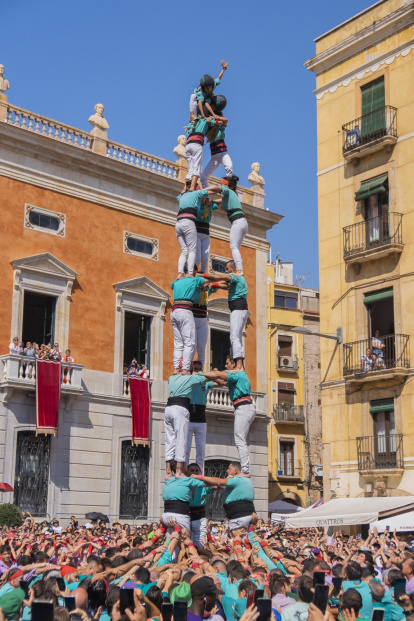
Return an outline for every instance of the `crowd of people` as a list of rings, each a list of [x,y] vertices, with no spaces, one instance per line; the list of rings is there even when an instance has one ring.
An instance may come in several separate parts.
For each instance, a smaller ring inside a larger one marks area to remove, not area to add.
[[[349,621],[374,618],[389,621],[413,621],[414,573],[414,542],[410,537],[399,537],[386,531],[380,536],[375,529],[366,540],[338,532],[329,537],[320,529],[289,530],[259,520],[243,535],[240,530],[231,530],[227,521],[220,523],[208,522],[205,540],[196,546],[190,531],[168,520],[135,526],[116,522],[111,525],[94,520],[81,524],[73,516],[67,526],[62,527],[56,519],[38,523],[27,513],[21,527],[5,526],[0,533],[0,620],[45,621],[148,621],[171,621],[171,615],[190,621],[254,621],[258,618],[273,621]],[[325,602],[321,602],[320,592],[326,593]],[[42,611],[43,617],[38,617],[39,603]]]
[[[133,359],[129,365],[125,363],[124,364],[123,374],[129,377],[136,377],[145,379],[149,379],[149,371],[145,364],[139,364],[137,360]]]
[[[25,345],[24,342],[20,341],[18,337],[14,337],[12,342],[9,346],[9,353],[27,358],[43,360],[49,359],[50,360],[71,363],[75,362],[74,358],[71,355],[70,349],[66,349],[64,354],[60,351],[58,342],[52,347],[51,343],[38,345],[36,342],[27,341]]]

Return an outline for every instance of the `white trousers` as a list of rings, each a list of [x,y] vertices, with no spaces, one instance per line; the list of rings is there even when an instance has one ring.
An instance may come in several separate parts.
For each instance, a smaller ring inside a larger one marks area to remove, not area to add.
[[[250,465],[249,458],[249,452],[247,444],[247,437],[251,425],[255,417],[256,412],[254,404],[244,404],[246,405],[241,405],[235,409],[234,430],[234,438],[237,449],[238,450],[241,467],[243,473],[248,474]]]
[[[174,459],[178,462],[186,462],[186,453],[189,424],[189,413],[187,409],[178,405],[170,405],[165,408],[164,418],[165,428],[165,461],[170,461]]]
[[[199,549],[204,547],[204,545],[207,540],[207,518],[202,518],[198,520],[191,521],[191,539],[195,546]]]
[[[195,222],[188,218],[177,219],[175,227],[177,238],[181,249],[181,253],[178,262],[178,273],[184,273],[184,268],[186,261],[188,265],[188,273],[192,275],[194,268],[196,255],[197,241],[197,234]]]
[[[247,530],[250,525],[251,519],[251,515],[243,517],[229,520],[229,529],[232,530],[243,528]]]
[[[193,92],[190,97],[189,105],[189,109],[190,113],[192,113],[196,116],[197,116],[198,106],[198,102],[197,102],[195,93]]]
[[[208,179],[218,167],[221,164],[223,164],[227,175],[233,175],[233,164],[230,156],[228,152],[212,155],[210,160],[202,173],[200,180],[202,187],[204,188],[208,186]]]
[[[205,472],[204,471],[205,449],[206,444],[207,424],[205,423],[196,423],[190,422],[188,432],[187,447],[186,460],[187,466],[190,462],[190,456],[193,434],[195,438],[196,454],[196,462],[200,469],[201,473]]]
[[[174,369],[178,369],[182,357],[182,370],[189,370],[194,357],[195,349],[195,326],[193,313],[190,309],[177,308],[170,314],[174,337],[174,342],[173,359]]]
[[[241,358],[245,357],[244,353],[243,342],[243,333],[248,317],[249,310],[233,310],[230,314],[230,339],[232,350],[232,356],[234,359]]]
[[[168,518],[172,518],[176,520],[177,524],[189,532],[191,527],[190,517],[182,514],[178,514],[171,512],[166,512],[162,514],[162,522],[167,525]],[[171,535],[174,530],[175,529],[169,526],[168,525],[166,533],[167,536]]]
[[[194,176],[201,177],[203,158],[203,145],[195,142],[191,143],[191,142],[186,145],[186,157],[188,164],[188,171],[186,175],[186,179],[190,179]]]
[[[195,351],[197,351],[197,358],[201,363],[204,369],[205,360],[206,356],[206,347],[208,335],[208,318],[194,317],[195,327]]]
[[[210,235],[203,233],[197,233],[197,240],[196,253],[195,264],[198,268],[201,260],[201,272],[206,274],[208,267],[209,256],[210,250]]]
[[[230,247],[232,254],[233,259],[235,264],[236,270],[242,270],[243,268],[242,259],[240,251],[244,238],[247,233],[248,229],[248,224],[246,218],[240,218],[233,221],[231,225],[230,234]]]

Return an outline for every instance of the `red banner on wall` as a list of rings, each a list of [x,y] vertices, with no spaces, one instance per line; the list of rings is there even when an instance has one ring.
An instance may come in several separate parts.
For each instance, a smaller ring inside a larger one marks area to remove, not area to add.
[[[57,434],[61,383],[61,363],[50,360],[36,360],[36,433]]]
[[[132,423],[132,440],[133,444],[139,444],[150,445],[150,415],[151,409],[150,386],[150,380],[131,377],[128,378],[131,401]]]

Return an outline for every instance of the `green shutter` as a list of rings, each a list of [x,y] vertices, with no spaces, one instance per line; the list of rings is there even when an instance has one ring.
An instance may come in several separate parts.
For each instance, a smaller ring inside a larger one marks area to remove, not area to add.
[[[364,295],[364,304],[368,305],[369,304],[377,302],[383,300],[391,298],[393,298],[393,288],[387,288],[389,289],[385,289],[370,293]]]
[[[385,112],[385,96],[384,77],[367,85],[361,89],[362,101],[362,120],[361,137],[369,140],[371,134],[371,140],[379,136],[375,135],[385,129],[386,125]]]
[[[388,173],[382,175],[362,182],[360,187],[355,196],[355,202],[361,201],[370,196],[376,194],[383,192],[388,192]]]
[[[384,399],[374,400],[370,402],[370,410],[369,410],[371,414],[381,412],[394,411],[394,400],[395,399],[391,398]]]

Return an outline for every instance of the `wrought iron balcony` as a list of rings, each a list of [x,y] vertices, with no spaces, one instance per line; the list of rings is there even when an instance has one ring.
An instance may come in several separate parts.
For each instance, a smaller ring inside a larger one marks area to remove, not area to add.
[[[380,337],[383,347],[376,347],[375,339],[371,338],[344,344],[343,348],[344,356],[344,364],[343,373],[345,378],[352,381],[363,382],[380,379],[399,378],[405,378],[410,367],[409,346],[409,336],[401,334],[393,334]],[[376,350],[377,357],[367,354],[367,350]]]
[[[397,109],[391,106],[384,106],[369,113],[342,126],[343,136],[343,154],[346,159],[358,158],[381,149],[385,146],[392,146],[397,140]]]
[[[279,404],[274,406],[273,411],[273,419],[278,423],[286,422],[284,423],[302,424],[305,422],[304,411],[304,406],[301,405],[297,406],[293,406],[279,405]]]
[[[299,368],[299,363],[298,356],[280,356],[279,354],[277,361],[277,368],[279,371],[292,372],[296,373]]]
[[[393,212],[382,216],[378,216],[343,228],[344,260],[349,263],[355,262],[359,263],[390,254],[402,251],[403,247],[402,232],[402,214]]]
[[[403,455],[403,435],[400,433],[372,436],[357,437],[358,471],[367,471],[399,469],[400,470],[404,468]]]
[[[278,480],[287,479],[297,479],[302,480],[303,476],[303,469],[302,462],[298,460],[293,460],[291,461],[284,459],[280,460],[276,460],[276,477]]]

